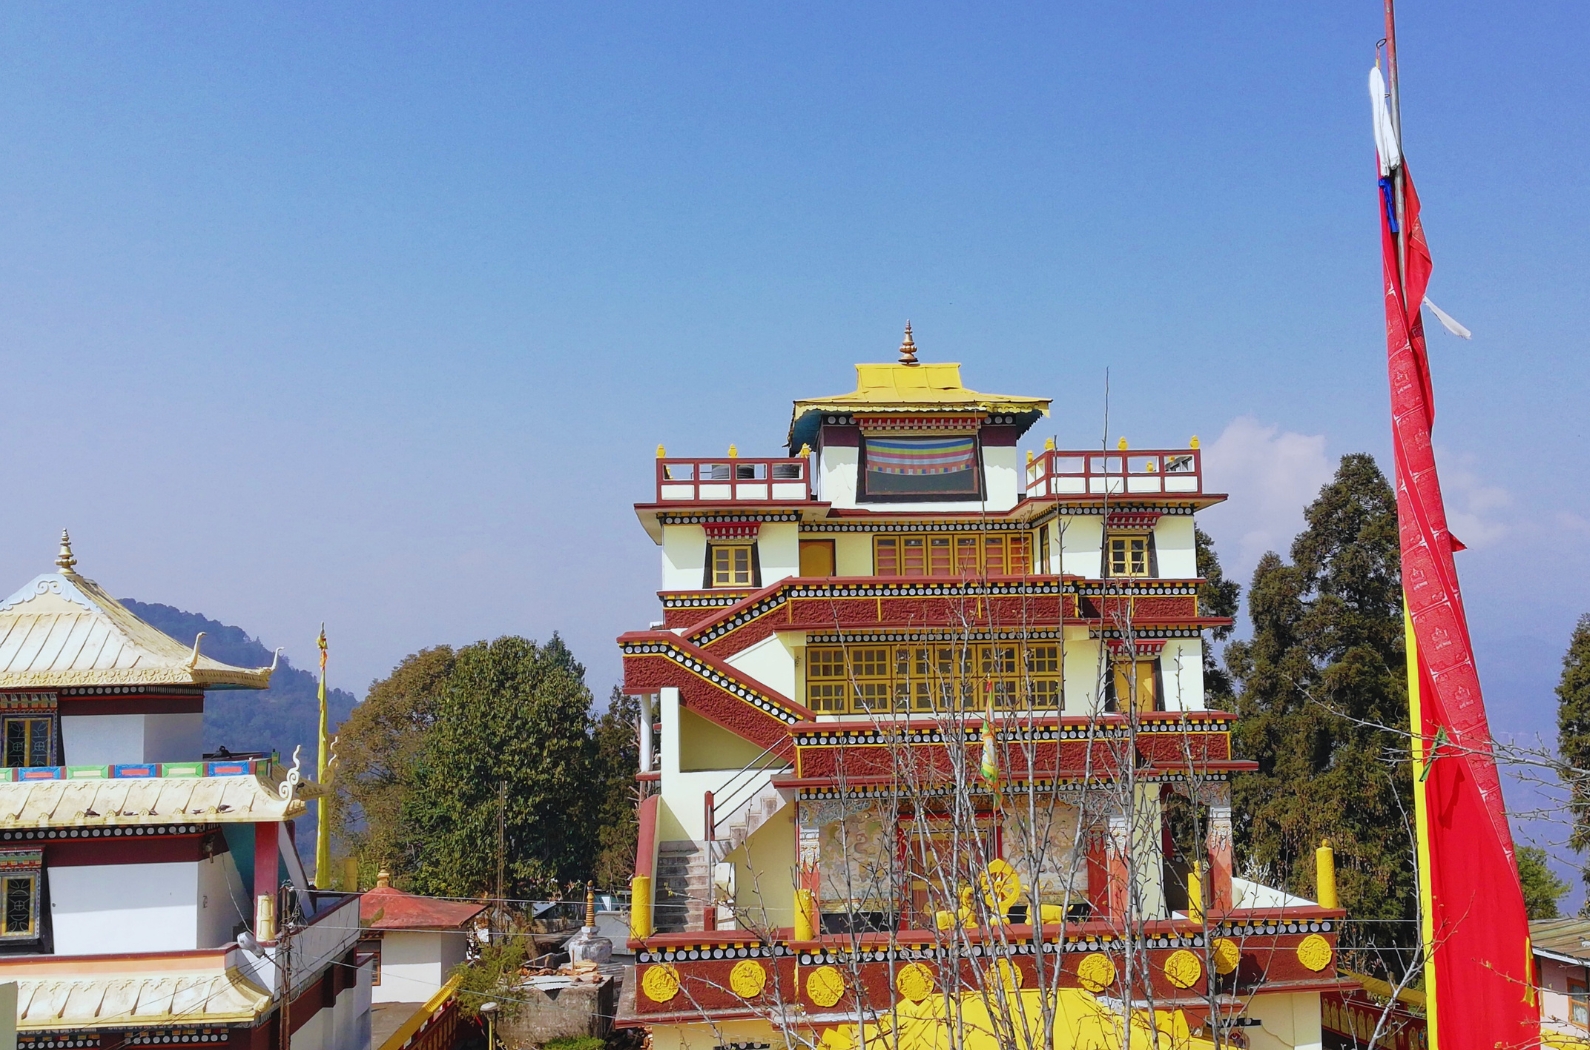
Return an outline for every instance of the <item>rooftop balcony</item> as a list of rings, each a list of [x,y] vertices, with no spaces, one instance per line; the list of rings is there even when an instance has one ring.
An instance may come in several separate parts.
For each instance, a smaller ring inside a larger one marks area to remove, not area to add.
[[[1202,495],[1201,450],[1193,447],[1179,450],[1124,450],[1106,453],[1048,449],[1029,460],[1026,470],[1026,498],[1115,495],[1124,496],[1161,494]]]
[[[715,458],[668,458],[660,455],[656,461],[656,502],[767,503],[807,502],[812,499],[809,462],[803,458],[740,458],[731,451],[730,456]]]

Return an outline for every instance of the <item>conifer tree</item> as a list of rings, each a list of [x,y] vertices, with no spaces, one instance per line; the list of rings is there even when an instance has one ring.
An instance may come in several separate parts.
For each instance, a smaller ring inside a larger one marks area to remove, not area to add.
[[[1238,778],[1233,788],[1238,848],[1248,864],[1271,883],[1311,899],[1314,893],[1314,849],[1328,837],[1337,851],[1339,896],[1356,922],[1345,945],[1366,949],[1405,948],[1417,942],[1410,766],[1401,728],[1407,719],[1398,537],[1394,494],[1370,455],[1345,455],[1334,477],[1305,512],[1306,528],[1292,543],[1290,565],[1271,551],[1260,560],[1248,595],[1253,638],[1227,647],[1227,665],[1240,688],[1234,744],[1239,756],[1259,762],[1259,771]],[[1394,954],[1381,954],[1377,965],[1397,969]]]
[[[1556,691],[1558,698],[1558,750],[1560,759],[1568,768],[1561,774],[1569,789],[1572,827],[1568,846],[1581,854],[1590,852],[1590,613],[1578,620],[1563,662],[1563,671]],[[1583,880],[1590,885],[1590,861],[1583,868]]]
[[[1211,537],[1195,526],[1196,571],[1204,581],[1198,592],[1198,607],[1202,616],[1234,618],[1239,610],[1240,586],[1236,581],[1225,578]],[[1214,645],[1206,643],[1203,650],[1205,702],[1209,707],[1227,708],[1233,698],[1232,680],[1226,670],[1216,658]],[[1224,641],[1232,632],[1233,626],[1211,629],[1210,642]]]
[[[638,834],[636,775],[639,770],[639,745],[637,729],[640,712],[638,700],[615,686],[610,696],[608,711],[596,721],[592,733],[594,749],[593,789],[595,836],[592,876],[600,886],[610,889],[623,889],[634,872]]]

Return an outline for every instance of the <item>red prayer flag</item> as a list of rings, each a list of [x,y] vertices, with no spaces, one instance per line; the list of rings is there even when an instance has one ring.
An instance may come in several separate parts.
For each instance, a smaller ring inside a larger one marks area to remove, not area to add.
[[[1434,402],[1420,308],[1431,271],[1431,259],[1420,222],[1418,198],[1404,163],[1400,172],[1403,184],[1406,288],[1399,272],[1392,194],[1380,193],[1388,357],[1404,599],[1409,622],[1410,703],[1415,744],[1415,790],[1418,803],[1421,891],[1425,943],[1430,1045],[1435,1050],[1512,1048],[1539,1045],[1539,1016],[1534,994],[1528,922],[1453,556],[1458,546],[1448,530],[1431,441]]]

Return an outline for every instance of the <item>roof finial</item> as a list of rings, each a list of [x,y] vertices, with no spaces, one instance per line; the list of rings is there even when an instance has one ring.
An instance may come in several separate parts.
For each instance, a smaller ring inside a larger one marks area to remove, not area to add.
[[[905,324],[903,341],[899,349],[899,364],[908,365],[918,365],[915,354],[916,348],[913,340],[911,324],[908,319]]]
[[[62,528],[60,551],[55,561],[56,566],[64,573],[74,573],[74,567],[78,560],[72,555],[71,542],[68,531]]]

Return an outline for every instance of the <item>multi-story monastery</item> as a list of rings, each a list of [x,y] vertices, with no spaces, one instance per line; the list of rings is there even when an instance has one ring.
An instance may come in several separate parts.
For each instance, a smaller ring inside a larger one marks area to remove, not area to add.
[[[140,1047],[249,1050],[367,1050],[370,1040],[370,966],[354,954],[360,933],[358,896],[312,889],[293,845],[292,823],[318,789],[269,756],[205,759],[201,750],[205,690],[266,688],[272,668],[234,668],[202,654],[202,633],[190,650],[144,622],[78,571],[65,534],[55,570],[38,576],[0,604],[0,983],[17,982],[19,1047],[25,1050]],[[282,918],[293,919],[293,935],[281,936]]]
[[[631,945],[638,957],[622,1023],[649,1028],[656,1050],[734,1050],[786,1046],[786,1034],[836,1049],[866,1043],[946,1046],[1011,1045],[989,1028],[991,974],[1007,1016],[1041,987],[1063,1002],[1054,1045],[1090,1045],[1099,1010],[1133,1016],[1183,1041],[1210,1037],[1210,1015],[1220,1018],[1223,1042],[1281,1049],[1346,1044],[1320,1027],[1342,987],[1335,951],[1343,915],[1326,886],[1324,906],[1233,876],[1229,776],[1252,765],[1231,758],[1232,715],[1205,707],[1203,631],[1229,623],[1201,611],[1194,516],[1225,497],[1205,491],[1200,447],[1068,451],[1024,442],[1050,400],[980,393],[963,386],[959,364],[917,362],[909,328],[897,363],[859,365],[853,392],[795,401],[784,458],[657,456],[655,494],[635,510],[662,557],[661,621],[621,637],[627,692],[643,698],[643,800]],[[984,1020],[948,1037],[957,1002]]]

